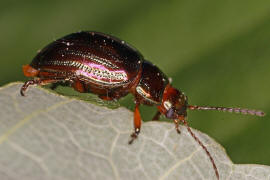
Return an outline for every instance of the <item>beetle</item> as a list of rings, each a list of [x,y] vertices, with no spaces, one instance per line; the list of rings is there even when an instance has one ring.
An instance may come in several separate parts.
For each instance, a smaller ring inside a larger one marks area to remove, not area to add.
[[[125,42],[115,37],[98,32],[90,31],[82,31],[65,36],[51,43],[44,48],[37,54],[29,65],[23,65],[23,74],[28,77],[34,77],[34,79],[25,82],[20,91],[23,97],[29,85],[44,85],[52,83],[66,82],[72,86],[75,90],[84,93],[93,93],[98,95],[101,99],[109,101],[118,99],[125,96],[129,93],[133,94],[135,99],[134,122],[134,131],[131,135],[130,144],[138,137],[141,127],[141,116],[139,110],[141,104],[155,106],[159,109],[152,120],[158,120],[161,114],[174,121],[176,131],[180,134],[179,123],[183,123],[187,128],[188,131],[204,150],[210,159],[217,177],[219,180],[219,174],[215,163],[211,155],[207,149],[191,130],[186,120],[187,114],[187,109],[192,110],[213,110],[239,113],[260,116],[265,116],[263,111],[235,108],[196,106],[188,104],[187,96],[182,92],[172,86],[169,79],[159,68],[148,61],[134,48]]]

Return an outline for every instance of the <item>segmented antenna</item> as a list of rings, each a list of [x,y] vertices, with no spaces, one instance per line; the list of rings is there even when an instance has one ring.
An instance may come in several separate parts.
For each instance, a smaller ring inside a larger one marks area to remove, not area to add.
[[[189,104],[188,109],[193,110],[213,110],[227,112],[231,112],[245,114],[253,115],[257,116],[261,116],[261,117],[265,115],[265,113],[264,112],[259,110],[255,110],[240,108],[224,107],[214,107],[202,106],[190,105]]]
[[[197,141],[199,145],[203,148],[209,158],[211,162],[217,178],[219,180],[219,175],[218,170],[215,163],[213,158],[208,150],[204,145],[192,131],[187,122],[185,119],[181,119],[181,120],[186,127],[191,136],[196,140],[194,141]]]
[[[253,115],[257,116],[261,116],[261,117],[265,115],[266,114],[262,111],[258,110],[254,110],[241,108],[223,107],[212,107],[204,106],[188,105],[188,109],[193,110],[213,110],[227,112],[231,112],[245,114]],[[181,119],[181,120],[186,127],[191,136],[192,136],[204,150],[208,156],[211,161],[212,164],[215,171],[215,173],[218,180],[219,178],[219,174],[215,163],[214,160],[208,150],[198,138],[192,131],[190,127],[189,127],[187,122],[185,119]]]

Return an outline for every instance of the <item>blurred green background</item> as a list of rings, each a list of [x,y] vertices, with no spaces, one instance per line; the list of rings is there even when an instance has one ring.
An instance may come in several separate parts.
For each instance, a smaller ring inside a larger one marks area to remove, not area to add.
[[[82,30],[94,30],[114,35],[128,42],[139,50],[146,58],[160,67],[168,76],[173,78],[173,85],[185,92],[189,99],[190,104],[203,105],[212,105],[246,107],[263,110],[269,115],[262,118],[227,113],[213,112],[187,112],[191,126],[208,134],[221,144],[235,163],[256,163],[270,165],[270,86],[269,82],[270,72],[270,1],[264,0],[229,0],[225,1],[207,0],[184,1],[178,0],[156,1],[158,0],[146,1],[141,0],[133,1],[122,0],[106,1],[63,1],[56,0],[38,1],[34,0],[18,1],[0,1],[0,53],[1,57],[0,64],[0,86],[15,81],[23,81],[27,79],[23,76],[21,68],[23,64],[29,64],[37,51],[52,41],[70,33]],[[143,120],[151,119],[155,112],[155,108],[142,107]],[[129,101],[132,97],[130,96],[121,101],[129,108],[133,108],[133,101]]]

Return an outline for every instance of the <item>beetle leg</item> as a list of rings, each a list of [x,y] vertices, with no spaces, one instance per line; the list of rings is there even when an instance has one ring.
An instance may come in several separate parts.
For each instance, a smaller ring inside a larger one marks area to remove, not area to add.
[[[77,91],[81,93],[84,93],[85,92],[85,88],[83,83],[81,81],[77,80],[76,80],[72,83],[72,87]]]
[[[25,96],[25,92],[29,85],[39,84],[40,83],[36,81],[38,80],[29,80],[28,82],[27,80],[21,88],[20,91],[21,96]]]
[[[107,91],[106,96],[105,94],[101,95],[99,95],[99,99],[100,98],[107,101],[115,101],[119,99],[127,94],[126,92],[122,93],[124,92],[120,92],[117,90],[109,90],[111,91]]]
[[[22,96],[25,96],[25,92],[30,85],[44,85],[57,82],[65,80],[65,78],[57,79],[43,79],[37,78],[39,79],[30,80],[26,81],[22,87],[21,88],[20,92]]]
[[[157,111],[153,118],[151,119],[154,121],[158,121],[160,119],[160,115],[161,115],[160,111]]]
[[[140,104],[136,102],[134,113],[134,131],[131,135],[131,141],[130,139],[129,144],[133,144],[132,143],[138,136],[140,132],[141,124],[141,118],[140,114],[139,109]]]
[[[179,135],[181,133],[179,129],[179,125],[180,121],[179,119],[174,119],[175,127],[176,130]]]
[[[61,84],[57,83],[53,83],[50,88],[50,89],[55,90],[57,88],[59,88],[57,87]]]
[[[108,101],[112,101],[113,99],[114,98],[107,96],[109,95],[98,95],[100,96],[97,96],[103,100]]]

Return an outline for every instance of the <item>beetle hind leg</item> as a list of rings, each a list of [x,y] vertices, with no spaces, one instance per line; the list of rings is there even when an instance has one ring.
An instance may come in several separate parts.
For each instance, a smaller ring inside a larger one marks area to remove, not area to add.
[[[40,84],[40,79],[37,79],[33,80],[29,80],[25,82],[23,86],[22,86],[20,90],[20,94],[23,96],[25,96],[25,92],[30,85],[33,85]]]
[[[77,80],[72,83],[72,87],[77,91],[81,93],[87,92],[86,91],[86,87],[85,89],[84,83],[78,80]]]
[[[61,82],[59,81],[64,81],[67,79],[65,78],[49,79],[44,79],[36,78],[38,79],[29,80],[24,83],[20,90],[20,94],[23,96],[25,96],[25,92],[30,85],[44,85],[52,83]]]

